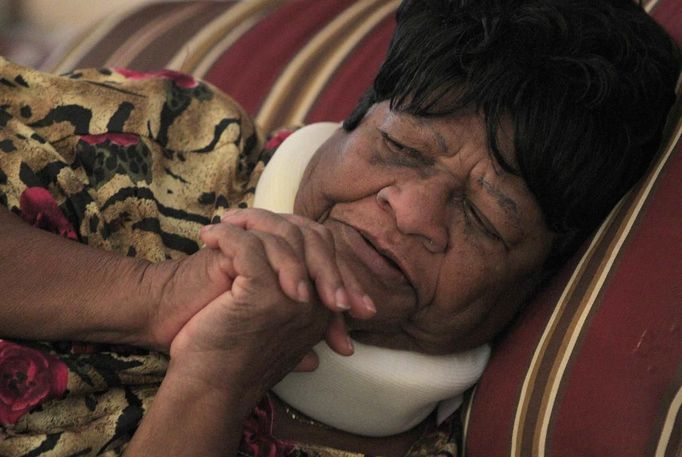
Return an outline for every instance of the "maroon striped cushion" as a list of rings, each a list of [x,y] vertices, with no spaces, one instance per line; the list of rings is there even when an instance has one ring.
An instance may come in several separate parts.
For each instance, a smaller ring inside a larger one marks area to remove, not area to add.
[[[682,158],[678,112],[675,149],[671,147],[645,181],[625,201],[575,259],[561,271],[549,287],[526,308],[523,318],[503,337],[484,376],[467,409],[465,450],[469,457],[528,457],[681,455],[682,415],[682,208]],[[340,120],[347,115],[371,80],[383,56],[393,28],[393,16],[398,0],[252,0],[240,2],[169,2],[146,6],[107,20],[81,38],[68,52],[52,58],[50,67],[64,72],[75,67],[108,65],[150,70],[166,67],[194,73],[233,95],[267,130],[283,125],[323,120]],[[649,0],[646,7],[678,42],[682,43],[682,0]]]
[[[236,98],[265,130],[319,120],[340,121],[350,112],[365,89],[369,86],[388,45],[394,22],[393,15],[399,0],[301,0],[293,1],[271,0],[252,0],[248,2],[176,2],[153,4],[112,19],[105,20],[97,29],[78,39],[72,48],[48,60],[45,69],[60,72],[68,71],[76,67],[121,66],[141,70],[168,68],[188,72],[205,79]]]
[[[674,455],[680,444],[680,408],[682,380],[682,244],[682,188],[682,145],[679,140],[682,124],[678,124],[676,148],[669,147],[668,154],[603,227],[581,257],[577,268],[566,268],[547,290],[530,305],[522,319],[505,337],[497,348],[475,394],[468,421],[467,456],[597,456],[604,455],[633,456],[656,455],[654,449],[668,450],[660,456]]]

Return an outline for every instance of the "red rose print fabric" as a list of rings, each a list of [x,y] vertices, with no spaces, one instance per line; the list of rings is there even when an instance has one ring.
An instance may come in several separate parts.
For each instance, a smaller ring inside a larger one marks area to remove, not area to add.
[[[32,408],[48,399],[62,396],[66,390],[68,377],[68,369],[65,363],[54,356],[40,351],[3,340],[0,340],[0,423],[6,425],[15,423]]]
[[[77,234],[71,223],[67,219],[59,208],[51,193],[47,190],[41,187],[32,187],[27,189],[21,194],[20,201],[20,210],[23,220],[36,227],[52,232],[73,240],[77,240]]]
[[[249,119],[231,99],[193,77],[170,71],[146,73],[105,69],[79,70],[59,77],[23,68],[0,58],[0,183],[0,204],[33,226],[88,245],[153,262],[185,256],[199,249],[198,236],[200,227],[218,220],[226,208],[250,205],[263,162],[261,158],[263,139]],[[60,342],[12,341],[0,340],[0,456],[122,455],[162,381],[168,362],[167,356],[141,348],[73,341]]]
[[[296,447],[293,443],[275,438],[272,433],[273,429],[274,413],[274,409],[271,400],[266,397],[253,411],[244,423],[243,436],[240,448],[246,455],[251,455],[255,457],[287,457],[296,455],[295,453]]]

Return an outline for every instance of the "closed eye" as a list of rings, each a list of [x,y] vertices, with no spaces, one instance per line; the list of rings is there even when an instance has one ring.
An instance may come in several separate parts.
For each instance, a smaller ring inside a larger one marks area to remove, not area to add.
[[[427,157],[419,151],[413,148],[404,145],[390,136],[389,134],[383,131],[380,131],[384,143],[389,150],[395,154],[395,158],[393,162],[398,165],[415,167],[422,166],[430,166],[434,164],[434,159]]]
[[[476,226],[480,229],[482,233],[492,240],[503,243],[506,248],[507,245],[505,241],[489,220],[483,215],[473,203],[466,198],[462,200],[463,203],[465,216],[468,221],[473,221]]]

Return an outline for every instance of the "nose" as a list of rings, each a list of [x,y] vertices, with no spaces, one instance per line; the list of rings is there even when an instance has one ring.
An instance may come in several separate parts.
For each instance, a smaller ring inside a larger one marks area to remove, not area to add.
[[[444,252],[448,245],[449,235],[447,224],[448,206],[447,202],[449,193],[447,186],[436,177],[422,179],[392,184],[382,188],[376,195],[377,202],[382,209],[391,213],[398,229],[401,233],[419,237],[429,251],[435,253]]]

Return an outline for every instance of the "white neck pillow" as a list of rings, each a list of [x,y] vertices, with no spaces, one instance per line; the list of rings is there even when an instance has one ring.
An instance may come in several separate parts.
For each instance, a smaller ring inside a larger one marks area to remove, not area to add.
[[[421,422],[438,407],[438,422],[454,412],[461,405],[461,394],[478,380],[489,358],[490,350],[488,345],[454,355],[432,356],[414,352],[393,350],[366,345],[354,341],[355,353],[348,358],[332,352],[323,341],[314,347],[320,361],[318,369],[311,373],[291,373],[272,389],[284,401],[311,418],[344,431],[360,435],[377,437],[394,435],[408,430]],[[258,183],[253,206],[281,213],[292,213],[297,190],[307,164],[318,148],[340,125],[333,123],[317,123],[297,130],[284,141],[266,167]]]

